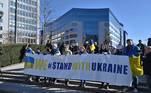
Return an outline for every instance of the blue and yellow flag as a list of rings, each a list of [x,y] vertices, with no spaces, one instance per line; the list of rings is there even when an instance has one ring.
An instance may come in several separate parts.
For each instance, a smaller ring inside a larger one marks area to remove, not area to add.
[[[95,51],[95,47],[94,42],[93,40],[90,40],[90,51],[93,52]]]
[[[140,63],[141,59],[140,61],[140,56],[136,57],[131,57],[129,58],[130,62],[130,65],[132,73],[134,76],[140,76],[144,75],[143,66],[142,67]]]
[[[25,56],[23,60],[24,63],[25,61],[25,68],[33,68],[34,62],[34,58],[30,56]]]

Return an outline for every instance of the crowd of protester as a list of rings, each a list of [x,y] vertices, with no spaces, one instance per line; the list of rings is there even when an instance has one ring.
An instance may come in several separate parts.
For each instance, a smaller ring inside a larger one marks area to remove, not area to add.
[[[47,42],[45,46],[46,51],[45,56],[46,54],[55,55],[75,55],[80,54],[78,55],[85,54],[104,54],[121,55],[126,55],[130,57],[137,56],[141,55],[141,63],[144,67],[144,73],[147,77],[148,81],[148,83],[151,89],[151,46],[149,42],[147,45],[147,46],[143,44],[141,40],[138,41],[140,42],[136,45],[135,46],[132,40],[133,39],[128,39],[127,42],[127,46],[124,47],[120,44],[115,47],[117,48],[107,45],[109,44],[102,44],[99,46],[96,41],[95,43],[93,40],[87,41],[82,45],[82,46],[77,43],[69,45],[70,44],[61,43],[63,44],[52,43],[49,39]],[[22,48],[21,53],[20,59],[22,59],[24,57],[25,53],[32,53],[41,54],[41,52],[40,48],[37,48],[36,51],[33,51],[28,43],[26,46]],[[134,92],[138,92],[137,88],[138,82],[137,76],[133,76],[133,83]],[[80,86],[83,86],[85,83],[84,79],[83,81],[82,79],[81,82]],[[106,88],[108,88],[108,83],[104,84],[106,83],[102,82],[102,86],[106,85]],[[65,79],[66,83],[67,84],[69,80],[67,79]],[[52,80],[55,81],[55,79]]]

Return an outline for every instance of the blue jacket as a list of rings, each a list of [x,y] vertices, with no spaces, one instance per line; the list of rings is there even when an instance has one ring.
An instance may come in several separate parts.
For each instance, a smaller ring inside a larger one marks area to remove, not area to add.
[[[130,49],[129,51],[128,46],[123,49],[123,54],[129,56],[130,57],[135,56],[139,56],[140,49],[139,48],[139,47],[132,45],[131,44]]]
[[[32,54],[33,52],[34,51],[30,48],[27,48],[26,51],[26,53],[28,53]]]

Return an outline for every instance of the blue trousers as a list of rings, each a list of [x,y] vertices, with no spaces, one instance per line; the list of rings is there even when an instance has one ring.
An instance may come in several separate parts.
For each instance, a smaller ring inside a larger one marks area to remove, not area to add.
[[[133,76],[132,86],[135,88],[137,88],[138,82],[137,76]]]

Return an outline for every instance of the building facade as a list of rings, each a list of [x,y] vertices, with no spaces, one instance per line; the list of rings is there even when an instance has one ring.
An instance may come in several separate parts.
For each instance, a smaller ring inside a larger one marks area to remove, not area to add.
[[[0,0],[0,44],[5,43],[7,42],[3,39],[6,39],[7,34],[6,36],[6,34],[8,30],[8,1],[6,0]],[[7,21],[6,22],[6,20],[7,20]]]
[[[92,39],[100,45],[103,44],[106,39],[109,39],[112,46],[116,47],[119,43],[123,45],[124,44],[123,37],[123,24],[119,22],[109,8],[101,9],[87,9],[73,8],[62,16],[51,23],[47,25],[47,33],[50,34],[50,35],[52,42],[63,42],[67,44],[71,44],[78,43],[81,45],[85,42],[90,40]]]
[[[39,43],[39,29],[38,31],[40,24],[40,19],[39,21],[40,13],[40,0],[1,0],[0,3],[4,4],[3,5],[3,17],[1,19],[3,20],[2,24],[4,24],[3,27],[2,35],[3,35],[1,39],[2,41],[0,42],[4,44],[9,43],[14,43],[15,37],[15,30],[16,32],[16,43],[30,43],[34,44]],[[16,27],[15,25],[16,23]]]

